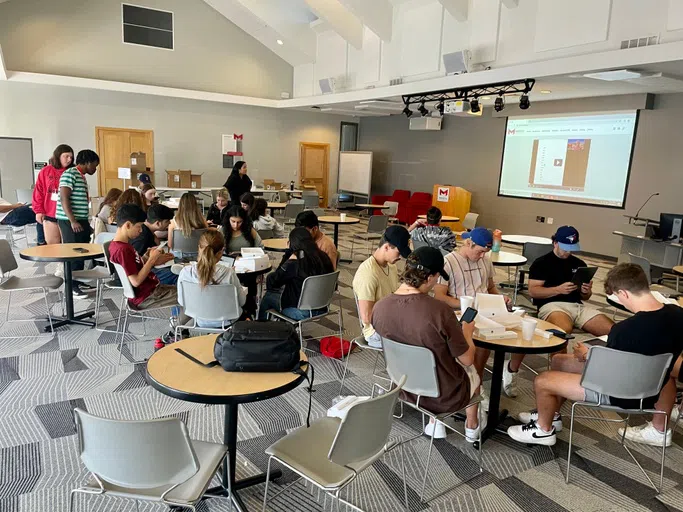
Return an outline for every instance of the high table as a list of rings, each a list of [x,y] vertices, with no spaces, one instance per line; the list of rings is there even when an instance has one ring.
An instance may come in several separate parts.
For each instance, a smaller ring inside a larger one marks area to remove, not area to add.
[[[267,205],[271,210],[278,210],[283,209],[286,207],[287,203],[281,202],[268,202]]]
[[[443,215],[440,221],[441,222],[459,222],[461,218],[454,216]],[[426,220],[426,215],[418,215],[418,219],[422,220]]]
[[[523,265],[527,262],[527,258],[519,254],[503,251],[497,252],[488,252],[489,256],[493,265],[496,266],[506,267],[508,275],[508,282],[499,284],[502,287],[514,288],[515,299],[516,299],[517,289],[517,279],[516,279],[519,267]],[[516,267],[515,274],[515,281],[511,282],[510,271],[510,267]]]
[[[380,204],[362,203],[364,204],[355,204],[355,206],[360,208],[367,209],[368,211],[368,215],[371,215],[371,210],[376,210],[374,209],[382,210],[387,209],[390,207],[388,205]]]
[[[334,226],[333,242],[338,251],[340,251],[338,243],[339,225],[342,224],[356,224],[360,222],[360,219],[354,217],[350,217],[347,215],[344,221],[343,219],[342,221],[341,216],[322,216],[318,218],[319,223],[324,224],[333,224]],[[350,262],[350,259],[340,259],[340,261],[346,262]]]
[[[238,405],[265,400],[282,395],[298,387],[304,380],[304,376],[290,372],[262,373],[226,372],[219,366],[208,368],[198,365],[179,353],[175,349],[180,348],[200,361],[207,363],[215,360],[214,354],[215,334],[185,339],[167,346],[153,354],[147,363],[147,379],[152,387],[164,394],[180,400],[197,403],[225,405],[224,428],[224,443],[228,448],[228,458],[230,466],[230,479],[224,466],[222,473],[222,479],[225,487],[231,486],[233,503],[240,512],[248,510],[237,491],[265,482],[266,475],[262,474],[237,481],[235,479],[235,467],[237,447]],[[271,472],[271,479],[279,478],[282,474],[280,470]],[[208,490],[213,494],[224,494],[221,487]],[[308,361],[306,356],[302,350],[300,355],[301,361]],[[304,365],[304,370],[308,373],[308,365]]]
[[[272,251],[281,252],[285,252],[289,247],[289,242],[287,238],[275,238],[271,239],[267,239],[262,241],[264,249]]]
[[[523,235],[510,235],[502,234],[502,241],[508,243],[516,245],[524,245],[527,243],[545,244],[547,245],[552,244],[552,240],[549,238],[537,236]]]
[[[76,243],[68,243],[66,244],[54,244],[27,248],[20,251],[20,257],[25,260],[43,262],[61,262],[64,266],[64,285],[66,308],[66,317],[53,317],[53,327],[56,328],[65,325],[76,324],[93,327],[95,322],[83,320],[94,315],[94,309],[75,316],[74,311],[72,277],[72,263],[95,259],[103,256],[102,246],[98,244]],[[44,330],[49,332],[51,327],[47,325]],[[77,249],[85,250],[85,253],[78,252]]]
[[[487,427],[482,434],[482,441],[486,440],[496,431],[503,433],[507,431],[498,428],[507,417],[508,411],[504,409],[499,411],[503,373],[506,353],[537,354],[546,354],[556,352],[566,348],[568,341],[553,335],[549,339],[536,335],[529,341],[522,340],[521,328],[510,329],[517,333],[517,338],[493,340],[484,340],[474,337],[474,343],[477,347],[494,351],[494,356]],[[537,328],[543,330],[560,328],[548,322],[538,319]]]

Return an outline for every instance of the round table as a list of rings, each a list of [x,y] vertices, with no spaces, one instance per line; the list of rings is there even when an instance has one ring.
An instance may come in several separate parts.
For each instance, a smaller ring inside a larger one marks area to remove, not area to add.
[[[677,266],[673,267],[673,272],[678,275],[683,276],[683,265],[681,266]]]
[[[171,201],[162,201],[161,204],[171,209],[177,210],[179,207],[179,202]]]
[[[517,267],[523,265],[527,262],[527,258],[519,254],[502,251],[497,252],[489,252],[490,260],[494,266],[513,267]]]
[[[441,222],[459,222],[461,218],[454,216],[443,215],[440,221]],[[424,220],[426,219],[426,215],[418,215],[418,219]]]
[[[334,226],[333,240],[335,247],[339,248],[338,240],[339,228],[339,224],[356,224],[360,222],[360,219],[354,217],[350,217],[347,215],[344,221],[340,216],[322,216],[318,218],[319,223],[324,224],[333,224]],[[344,259],[339,260],[345,262],[349,262],[352,260]]]
[[[549,238],[537,236],[521,235],[508,235],[502,234],[502,241],[508,243],[516,245],[524,245],[527,243],[532,243],[549,245],[552,244],[552,240]]]
[[[94,315],[94,309],[78,315],[74,315],[72,276],[72,263],[95,259],[103,256],[103,247],[98,244],[76,243],[69,243],[65,244],[54,244],[27,248],[20,251],[20,257],[25,260],[41,262],[61,262],[64,266],[64,284],[66,308],[66,317],[53,317],[53,323],[54,329],[64,325],[75,324],[91,327],[95,326],[94,322],[83,320]],[[84,249],[86,253],[77,252],[77,249]],[[44,328],[46,332],[50,330],[49,325]]]
[[[286,207],[287,203],[283,202],[268,202],[267,205],[271,210],[278,210],[283,209]]]
[[[549,339],[536,335],[529,341],[522,340],[521,328],[508,329],[517,333],[517,337],[509,339],[489,340],[478,339],[475,333],[474,342],[476,347],[493,351],[494,356],[487,427],[482,434],[483,442],[490,437],[507,417],[508,411],[504,409],[499,411],[504,366],[506,353],[537,354],[545,354],[557,352],[563,349],[567,346],[568,341],[553,335]],[[537,328],[543,330],[560,328],[548,322],[538,319]]]
[[[287,238],[275,238],[271,239],[267,239],[262,241],[264,248],[267,250],[279,252],[285,252],[289,247],[289,242]]]
[[[372,214],[371,213],[371,210],[382,210],[390,208],[388,205],[380,204],[364,203],[360,203],[362,204],[355,204],[355,206],[363,209],[367,209],[368,211],[368,215]]]
[[[230,466],[230,481],[233,501],[239,511],[247,509],[236,491],[265,482],[265,473],[242,480],[235,481],[235,466],[237,446],[238,406],[240,404],[266,400],[286,393],[296,388],[305,380],[304,376],[290,372],[262,373],[226,372],[219,366],[207,368],[192,361],[176,350],[180,349],[203,363],[214,361],[214,347],[216,334],[185,339],[167,346],[153,354],[148,361],[146,370],[148,383],[161,393],[183,401],[207,404],[218,404],[225,405],[224,425],[224,443],[228,448],[228,458]],[[224,467],[222,474],[223,484],[228,488],[228,475]],[[271,472],[271,479],[280,478],[281,472]],[[214,494],[221,493],[221,487],[208,491]],[[300,357],[302,361],[307,361],[307,357],[302,350]],[[308,373],[308,365],[304,365],[304,369]]]

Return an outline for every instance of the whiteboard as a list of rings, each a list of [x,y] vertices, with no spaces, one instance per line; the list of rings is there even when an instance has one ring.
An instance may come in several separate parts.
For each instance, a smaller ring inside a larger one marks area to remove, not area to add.
[[[356,194],[370,196],[370,192],[372,172],[372,162],[373,152],[366,152],[357,151],[355,152],[340,152],[338,187],[339,191],[354,193]]]
[[[34,181],[33,166],[33,156],[32,139],[26,138],[22,138],[0,137],[0,196],[11,203],[15,203],[17,199],[16,194],[16,189],[29,189],[33,188]]]

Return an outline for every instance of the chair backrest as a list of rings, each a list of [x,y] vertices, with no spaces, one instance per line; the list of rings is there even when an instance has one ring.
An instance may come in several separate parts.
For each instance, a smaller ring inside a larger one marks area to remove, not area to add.
[[[389,438],[392,426],[394,408],[400,391],[405,381],[405,376],[397,382],[396,388],[389,392],[351,406],[339,427],[328,454],[328,458],[333,462],[342,466],[366,460],[381,453]]]
[[[172,418],[136,421],[124,421],[97,417],[76,407],[74,415],[78,433],[80,457],[87,469],[102,480],[121,487],[143,489],[150,489],[158,487],[167,488],[185,482],[199,471],[199,463],[191,443],[185,424],[179,418]]]
[[[116,233],[117,229],[117,225],[111,224],[105,224],[105,228],[108,233],[112,233],[112,234]]]
[[[386,370],[393,382],[397,382],[405,375],[407,379],[404,385],[404,390],[415,395],[436,398],[440,396],[440,392],[436,370],[436,364],[434,354],[425,347],[416,346],[404,344],[382,337],[382,342],[386,364]]]
[[[109,249],[111,242],[111,240],[107,240],[102,243],[104,258],[106,267],[107,267],[111,274],[114,274],[116,271],[113,265],[110,261],[110,253]]]
[[[660,391],[673,357],[672,353],[649,356],[617,350],[601,346],[593,346],[589,351],[588,356],[581,380],[581,386],[599,393],[625,399],[642,399],[657,395]]]
[[[534,262],[538,258],[547,254],[553,250],[553,244],[525,243],[523,247],[522,254],[527,260],[526,265],[530,267]]]
[[[305,208],[315,208],[319,207],[319,196],[317,191],[304,191],[302,197],[304,204]]]
[[[192,230],[191,237],[186,237],[180,229],[174,229],[173,234],[173,249],[174,253],[180,253],[190,255],[197,254],[198,252],[199,239],[207,229],[205,228]]]
[[[303,199],[295,198],[293,198],[289,200],[289,204],[300,205],[305,205],[305,203]]]
[[[360,312],[359,301],[357,295],[354,290],[354,292],[353,292],[358,318],[359,324],[361,332],[361,336],[363,335],[362,332],[364,327],[362,319]]]
[[[9,241],[5,239],[0,239],[0,277],[4,277],[6,273],[10,272],[18,268],[18,265],[15,257],[12,251]]]
[[[389,217],[384,215],[374,215],[369,218],[367,232],[370,233],[383,233],[387,228]]]
[[[192,318],[220,322],[237,320],[241,316],[237,288],[232,284],[219,284],[202,287],[201,284],[178,280],[178,300],[180,305],[184,307],[184,313]]]
[[[32,199],[33,191],[32,189],[16,189],[16,195],[18,203],[23,203],[29,205],[32,203]]]
[[[129,279],[124,269],[120,264],[112,262],[116,272],[122,285],[124,296],[128,299],[135,298],[135,293],[134,288]]]
[[[391,217],[396,215],[398,211],[399,203],[394,201],[386,201],[382,204],[389,207],[383,211],[385,215]]]
[[[284,217],[290,219],[294,219],[300,212],[304,211],[305,207],[303,203],[295,203],[289,202],[291,203],[286,204],[284,212]]]
[[[97,244],[101,245],[109,241],[109,242],[113,240],[115,235],[114,233],[104,232],[100,232],[95,238],[94,243]]]
[[[262,240],[270,239],[274,238],[274,233],[272,229],[260,229],[262,230],[257,230],[257,232]]]
[[[320,309],[329,306],[335,292],[340,271],[338,270],[328,274],[307,277],[304,281],[298,305],[298,309],[307,310],[311,310]]]
[[[285,203],[288,201],[289,197],[288,193],[286,191],[282,191],[282,190],[277,192],[279,202],[281,202]]]
[[[465,217],[462,222],[463,227],[468,231],[473,230],[476,226],[477,220],[479,216],[479,214],[470,212],[465,215]]]
[[[311,211],[318,217],[320,217],[325,215],[325,213],[324,209],[317,207],[319,208],[312,208]]]
[[[648,259],[628,252],[629,262],[635,264],[642,268],[647,278],[649,284],[651,284],[651,265]]]

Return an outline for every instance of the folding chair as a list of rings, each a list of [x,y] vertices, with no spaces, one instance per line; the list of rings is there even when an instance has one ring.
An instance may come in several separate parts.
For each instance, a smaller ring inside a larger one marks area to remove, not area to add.
[[[96,329],[99,327],[98,318],[99,309],[102,298],[102,289],[105,281],[111,280],[112,276],[108,263],[107,257],[109,245],[113,237],[113,233],[99,233],[95,240],[95,244],[103,245],[104,260],[105,266],[97,266],[91,269],[85,270],[73,271],[72,274],[74,280],[90,283],[95,283],[96,288],[95,313]]]
[[[318,208],[319,206],[319,195],[317,190],[304,190],[302,193],[302,198],[304,202],[305,209]]]
[[[471,231],[475,228],[479,215],[478,213],[468,212],[462,221],[462,224],[465,229],[464,231],[455,232],[456,237],[460,237],[463,233]]]
[[[177,341],[181,328],[214,333],[224,332],[235,321],[241,316],[242,311],[240,307],[237,289],[234,285],[224,284],[210,285],[203,287],[198,283],[194,283],[183,281],[178,281],[178,302],[184,309],[184,313],[193,319],[191,325],[178,325],[175,329],[175,336]],[[222,328],[201,327],[197,325],[197,318],[211,322],[222,322]]]
[[[639,266],[643,269],[650,285],[651,291],[656,291],[667,297],[676,297],[680,295],[680,292],[666,286],[659,284],[652,284],[652,270],[650,261],[646,258],[630,253],[628,253],[628,259],[630,262]]]
[[[381,239],[382,235],[387,228],[389,217],[384,215],[374,215],[369,218],[366,232],[354,234],[352,238],[351,258],[353,258],[353,254],[355,242],[356,239],[363,240],[366,242],[366,249],[367,247],[367,243],[371,240],[377,240]]]
[[[256,230],[262,240],[270,239],[274,238],[274,233],[272,229],[264,229],[260,230]]]
[[[304,211],[305,208],[303,203],[292,203],[290,202],[285,205],[283,216],[280,220],[283,220],[285,224],[293,224],[296,218],[299,213]]]
[[[193,229],[190,237],[186,237],[180,229],[173,229],[173,246],[172,250],[173,254],[180,258],[189,258],[196,257],[198,253],[199,238],[208,230],[205,227],[200,229]]]

